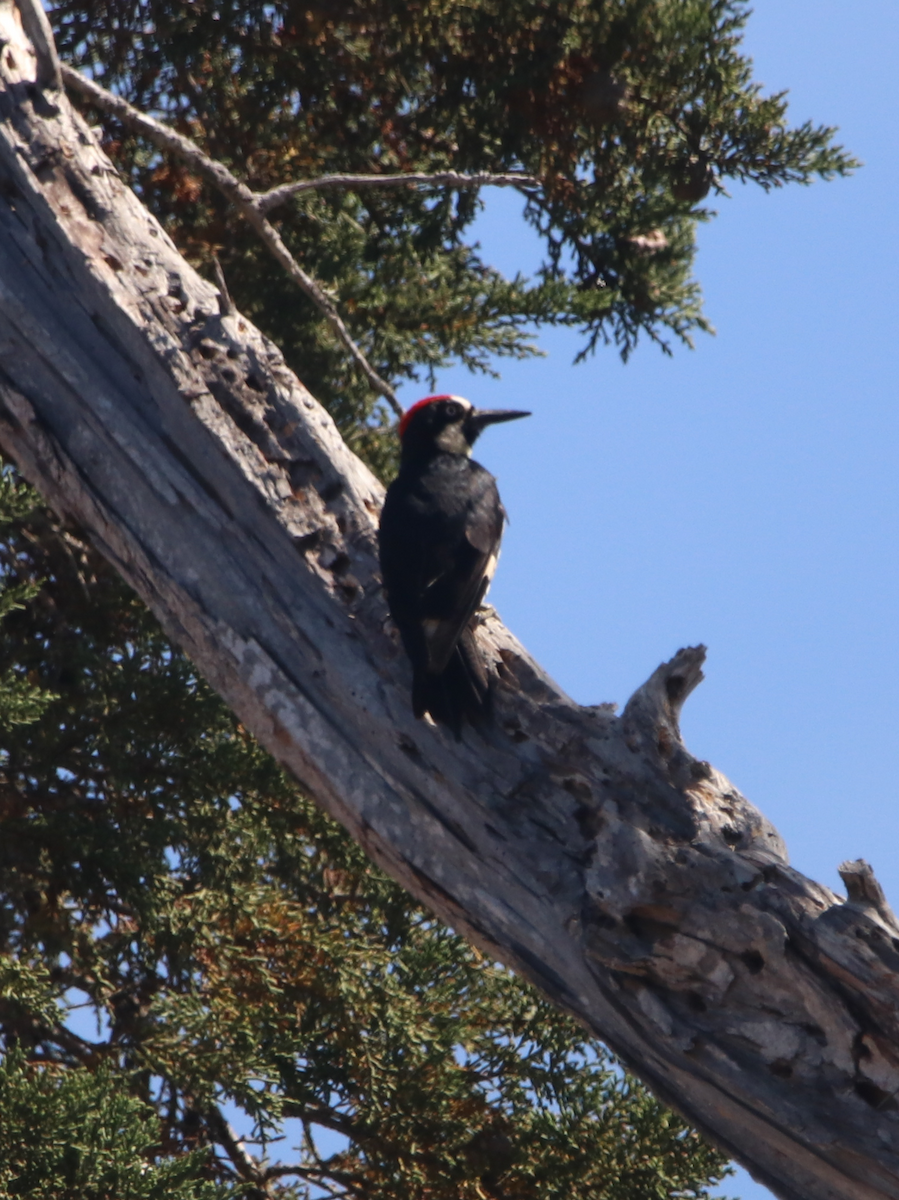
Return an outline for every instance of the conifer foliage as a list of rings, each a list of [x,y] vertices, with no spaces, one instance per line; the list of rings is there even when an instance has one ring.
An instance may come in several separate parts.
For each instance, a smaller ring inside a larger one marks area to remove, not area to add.
[[[577,1026],[434,920],[370,865],[350,839],[300,794],[163,637],[153,619],[76,531],[61,525],[8,470],[2,476],[0,567],[4,596],[19,596],[4,618],[1,666],[8,693],[20,688],[28,706],[5,728],[0,763],[0,999],[0,1194],[41,1198],[212,1200],[217,1195],[442,1198],[449,1200],[702,1197],[724,1170],[724,1160],[624,1074]],[[256,1132],[242,1152],[228,1122]]]
[[[582,331],[584,352],[612,340],[626,356],[641,334],[665,345],[708,327],[692,272],[695,226],[708,215],[701,203],[735,181],[753,181],[766,188],[844,172],[853,165],[825,127],[787,125],[785,95],[764,96],[739,43],[748,11],[740,0],[280,0],[60,0],[50,13],[62,57],[135,105],[170,123],[259,192],[284,183],[338,173],[526,171],[542,181],[520,198],[525,216],[544,246],[544,266],[536,278],[503,278],[483,257],[468,228],[480,205],[478,191],[445,188],[329,189],[303,192],[270,215],[297,261],[331,291],[352,334],[380,375],[395,384],[455,359],[485,371],[494,355],[531,353],[530,328],[557,322]],[[218,254],[234,300],[284,351],[291,367],[333,414],[345,435],[382,470],[388,469],[389,444],[379,433],[376,399],[317,310],[269,260],[240,219],[189,170],[104,118],[109,152],[189,257],[202,266]]]

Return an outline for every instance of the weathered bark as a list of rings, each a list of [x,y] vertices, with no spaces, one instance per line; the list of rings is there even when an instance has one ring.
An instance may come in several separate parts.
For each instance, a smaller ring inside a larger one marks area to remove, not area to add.
[[[702,649],[682,650],[638,690],[619,719],[604,708],[579,708],[548,679],[493,614],[485,615],[478,637],[496,676],[496,724],[458,743],[409,714],[410,672],[388,622],[376,568],[375,531],[382,490],[268,342],[181,259],[168,237],[123,184],[60,92],[35,88],[35,63],[8,0],[0,15],[0,300],[0,443],[55,506],[80,521],[251,730],[394,877],[480,947],[522,973],[611,1045],[645,1081],[782,1196],[799,1199],[899,1197],[899,991],[899,927],[864,863],[846,865],[847,902],[790,869],[778,834],[720,773],[687,753],[677,728],[680,706],[701,677]]]

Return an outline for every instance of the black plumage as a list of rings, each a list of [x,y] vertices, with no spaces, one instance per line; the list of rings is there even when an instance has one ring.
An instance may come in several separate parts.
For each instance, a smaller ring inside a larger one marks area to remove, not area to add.
[[[476,723],[486,716],[489,705],[488,677],[473,632],[473,620],[488,588],[497,561],[505,516],[493,475],[470,457],[472,444],[486,425],[529,414],[509,411],[478,411],[460,397],[430,397],[411,408],[400,424],[402,454],[400,472],[388,490],[379,527],[381,566],[389,607],[413,668],[412,708],[417,718],[429,713],[433,719],[448,725],[459,736],[463,719]]]

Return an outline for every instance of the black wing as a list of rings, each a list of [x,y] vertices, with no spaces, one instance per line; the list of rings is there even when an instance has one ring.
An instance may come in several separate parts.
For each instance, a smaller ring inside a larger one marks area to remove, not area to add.
[[[449,462],[437,460],[432,470],[405,481],[402,473],[388,491],[381,523],[381,564],[392,613],[404,637],[413,663],[436,675],[441,675],[488,589],[498,555],[505,516],[492,475],[470,459],[456,458]],[[422,645],[427,661],[416,663]]]

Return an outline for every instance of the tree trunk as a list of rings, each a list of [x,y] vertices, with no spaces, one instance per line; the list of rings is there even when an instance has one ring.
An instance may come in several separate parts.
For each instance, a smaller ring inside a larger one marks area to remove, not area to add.
[[[519,971],[612,1047],[647,1084],[781,1196],[800,1200],[899,1198],[899,991],[899,927],[864,863],[845,866],[848,902],[792,871],[777,833],[722,775],[686,751],[677,728],[680,706],[701,678],[702,648],[682,650],[635,693],[622,714],[577,706],[542,672],[493,614],[484,615],[478,638],[496,681],[495,722],[481,733],[466,730],[462,743],[410,715],[410,671],[387,616],[377,570],[376,522],[383,489],[343,443],[331,419],[285,367],[279,351],[193,271],[103,156],[94,134],[53,87],[37,87],[35,60],[9,0],[2,0],[0,65],[0,444],[54,506],[81,523],[246,725],[392,876],[484,951]]]

